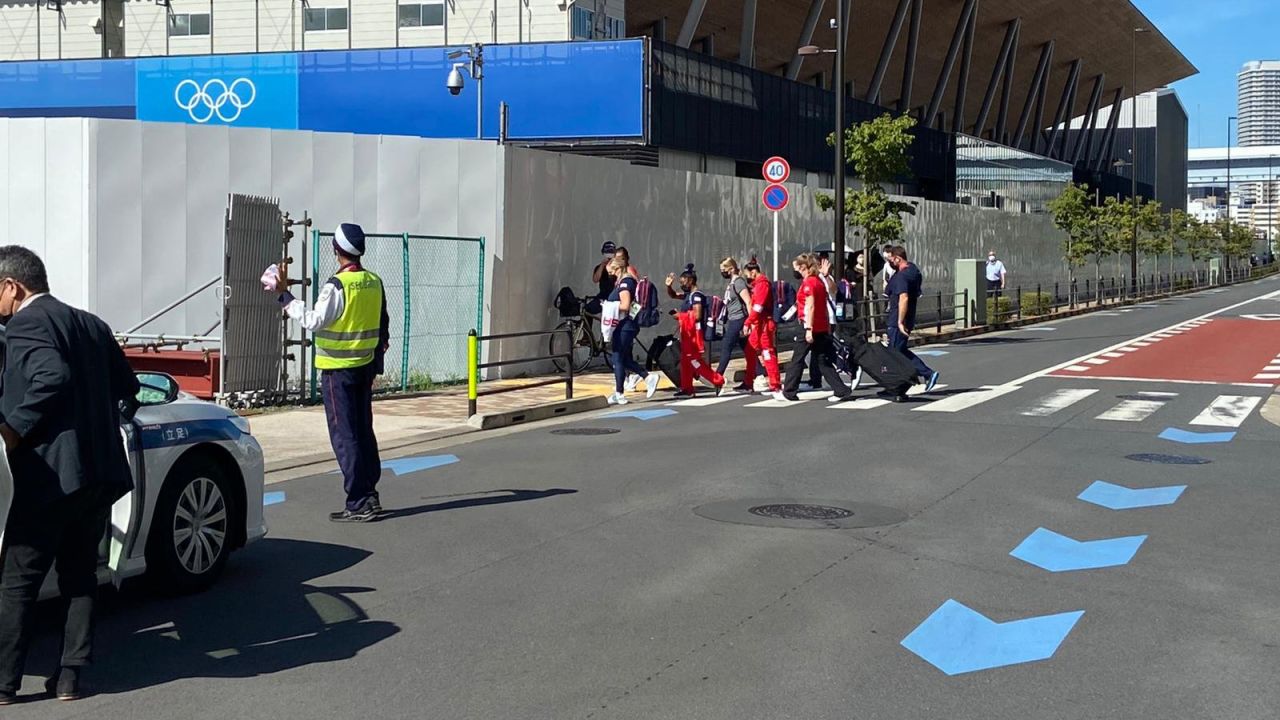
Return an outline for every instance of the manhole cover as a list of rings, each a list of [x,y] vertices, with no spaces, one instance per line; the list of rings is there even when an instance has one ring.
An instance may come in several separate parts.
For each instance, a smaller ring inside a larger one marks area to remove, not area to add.
[[[789,520],[836,520],[850,517],[854,515],[853,511],[840,507],[806,504],[769,504],[749,508],[748,512],[754,515],[767,518]]]
[[[1212,463],[1209,459],[1193,456],[1174,455],[1150,453],[1145,453],[1141,454],[1126,455],[1126,459],[1139,462],[1173,465],[1200,465]]]
[[[876,527],[896,524],[908,520],[908,514],[900,509],[871,504],[830,499],[794,498],[755,498],[757,499],[715,502],[695,507],[694,513],[707,519],[734,524],[797,529],[846,529]]]
[[[582,436],[591,436],[608,435],[620,433],[620,429],[614,428],[567,428],[565,429],[559,429],[550,431],[551,434],[561,435]]]

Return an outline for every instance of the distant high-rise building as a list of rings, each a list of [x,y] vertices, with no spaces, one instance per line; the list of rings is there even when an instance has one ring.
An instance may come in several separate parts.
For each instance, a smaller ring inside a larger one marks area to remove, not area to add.
[[[1245,64],[1238,75],[1238,145],[1242,147],[1272,145],[1280,145],[1280,60],[1272,61],[1252,61]]]

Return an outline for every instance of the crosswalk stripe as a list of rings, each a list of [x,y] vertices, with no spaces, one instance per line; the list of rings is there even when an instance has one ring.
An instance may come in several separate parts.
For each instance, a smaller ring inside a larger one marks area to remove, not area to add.
[[[909,396],[917,396],[926,394],[925,388],[925,384],[919,384],[909,388],[907,394]],[[932,392],[936,392],[948,387],[948,384],[936,384]]]
[[[1262,373],[1254,376],[1254,380],[1273,380],[1280,379],[1280,373]]]
[[[1109,353],[1104,353],[1101,357],[1109,358],[1114,359],[1124,357],[1123,353],[1119,352],[1107,352]]]
[[[1165,400],[1125,400],[1095,418],[1099,420],[1126,422],[1141,422],[1162,408],[1165,404]]]
[[[1064,369],[1072,372],[1082,372],[1086,371],[1090,369],[1090,367],[1086,365],[1073,365]]]
[[[737,395],[731,394],[726,396],[687,399],[668,403],[669,406],[678,407],[704,407],[732,401],[737,399],[749,397],[745,395]]]
[[[1093,365],[1099,365],[1106,364],[1109,360],[1102,358],[1092,358],[1085,360],[1085,363]]]
[[[870,410],[890,404],[893,401],[880,398],[868,397],[870,398],[860,398],[856,400],[833,404],[829,405],[829,409],[846,410]]]
[[[1062,389],[1044,397],[1036,405],[1021,411],[1022,415],[1032,417],[1046,417],[1064,409],[1098,392],[1098,389]]]
[[[1005,385],[951,396],[924,406],[913,409],[914,412],[954,413],[983,403],[1010,393],[1020,389],[1021,386]]]
[[[1130,353],[1137,352],[1140,348],[1132,347],[1125,347],[1121,348],[1118,348],[1117,352],[1124,353]]]
[[[744,405],[748,408],[780,408],[798,406],[807,403],[807,400],[789,401],[781,401],[773,399],[769,399],[764,401]]]
[[[1191,425],[1237,428],[1241,426],[1246,419],[1261,402],[1261,397],[1249,396],[1223,395],[1218,397],[1190,423]]]

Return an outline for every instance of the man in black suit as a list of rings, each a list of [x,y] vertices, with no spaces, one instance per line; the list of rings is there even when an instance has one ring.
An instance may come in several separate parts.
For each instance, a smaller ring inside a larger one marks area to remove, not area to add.
[[[41,259],[25,247],[0,247],[0,321],[6,325],[5,365],[0,386],[0,434],[9,458],[14,487],[0,564],[0,704],[12,704],[21,685],[31,635],[34,606],[48,571],[56,564],[60,594],[66,616],[60,668],[45,687],[63,701],[80,698],[80,669],[90,662],[100,545],[105,538],[111,505],[133,488],[120,427],[122,417],[136,410],[137,381],[109,327],[96,316],[70,307],[48,294],[47,274]]]

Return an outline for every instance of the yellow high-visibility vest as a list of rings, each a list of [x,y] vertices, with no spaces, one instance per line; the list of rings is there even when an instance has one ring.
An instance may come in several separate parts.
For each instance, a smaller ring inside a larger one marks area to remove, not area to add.
[[[357,368],[371,363],[374,359],[380,340],[383,287],[381,279],[375,274],[366,270],[341,272],[334,276],[341,284],[344,295],[344,308],[342,314],[332,325],[315,333],[315,367],[321,370],[332,370]]]

